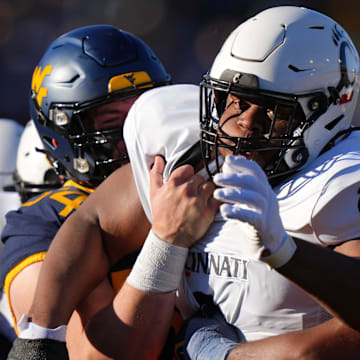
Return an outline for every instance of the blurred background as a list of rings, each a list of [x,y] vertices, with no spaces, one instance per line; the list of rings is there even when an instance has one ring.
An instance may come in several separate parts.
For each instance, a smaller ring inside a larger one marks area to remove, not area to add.
[[[176,83],[199,83],[202,75],[206,72],[224,40],[233,28],[247,18],[268,7],[279,5],[293,5],[304,6],[325,13],[340,23],[349,33],[358,49],[360,49],[360,2],[356,0],[267,1],[263,0],[186,0],[179,1],[171,0],[0,0],[0,75],[1,81],[0,92],[1,98],[0,117],[12,118],[23,124],[29,119],[28,98],[33,70],[48,45],[61,34],[80,26],[95,24],[110,24],[130,32],[140,37],[155,51]]]

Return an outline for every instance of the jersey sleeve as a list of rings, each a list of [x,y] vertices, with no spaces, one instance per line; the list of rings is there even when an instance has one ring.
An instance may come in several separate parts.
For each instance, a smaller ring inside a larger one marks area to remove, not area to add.
[[[69,215],[76,210],[89,194],[72,186],[66,186],[54,191],[44,193],[22,205],[18,210],[9,212],[6,217],[6,225],[1,236],[4,246],[0,262],[0,279],[2,286],[8,273],[14,269],[22,262],[26,259],[26,266],[34,262],[39,261],[39,254],[43,254],[40,260],[42,260],[58,230]]]
[[[311,225],[315,236],[322,244],[326,246],[339,244],[345,241],[360,238],[360,165],[344,169],[333,176],[329,180],[323,188],[311,214]]]

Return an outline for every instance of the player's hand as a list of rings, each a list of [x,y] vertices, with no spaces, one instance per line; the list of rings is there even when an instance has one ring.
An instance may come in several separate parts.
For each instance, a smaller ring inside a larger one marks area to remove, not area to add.
[[[295,244],[291,238],[285,231],[279,214],[279,210],[277,198],[270,185],[264,172],[257,163],[239,156],[230,156],[226,157],[222,172],[214,176],[214,181],[220,188],[216,189],[214,193],[214,197],[219,200],[224,202],[220,208],[222,215],[226,218],[238,219],[251,225],[248,236],[245,236],[243,241],[248,241],[249,256],[256,259],[260,259],[267,262],[274,267],[279,267],[289,260],[292,256],[296,248]]]
[[[205,182],[202,176],[194,174],[194,170],[192,166],[186,165],[177,168],[171,175],[166,183],[163,183],[163,172],[165,163],[162,157],[157,156],[150,174],[150,198],[153,218],[152,231],[161,239],[178,246],[189,247],[203,236],[212,222],[219,206],[219,202],[212,197],[215,186],[212,182]]]

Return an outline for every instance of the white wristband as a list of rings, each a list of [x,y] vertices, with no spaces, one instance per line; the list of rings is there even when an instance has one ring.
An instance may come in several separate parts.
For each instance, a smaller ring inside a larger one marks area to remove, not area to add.
[[[150,231],[138,257],[127,280],[130,285],[137,289],[149,292],[172,292],[177,290],[182,276],[188,252],[188,248],[177,246],[166,242],[160,239],[151,231]]]
[[[282,242],[276,252],[268,256],[265,256],[261,257],[261,260],[267,263],[270,267],[275,268],[281,267],[285,264],[291,259],[295,252],[297,247],[292,237],[287,234],[286,233],[282,241]]]
[[[32,322],[29,322],[29,318],[23,314],[18,323],[19,338],[28,339],[50,339],[65,342],[67,326],[65,325],[58,326],[57,328],[51,329],[40,326]]]

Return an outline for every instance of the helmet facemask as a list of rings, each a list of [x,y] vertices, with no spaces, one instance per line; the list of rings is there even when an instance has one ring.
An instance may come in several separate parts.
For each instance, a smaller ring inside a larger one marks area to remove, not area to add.
[[[255,152],[266,158],[267,165],[263,168],[270,180],[293,172],[304,164],[307,158],[306,151],[302,138],[302,133],[307,127],[303,113],[296,96],[269,92],[256,89],[257,85],[256,77],[249,74],[242,74],[248,77],[244,81],[247,86],[252,82],[252,87],[243,87],[238,80],[230,82],[213,79],[209,75],[205,75],[201,85],[201,138],[204,162],[210,174],[209,164],[215,158],[216,172],[220,171],[222,161],[221,156],[225,149],[230,150],[232,154],[245,156]],[[224,119],[222,118],[226,108],[226,102],[229,94],[235,98],[258,104],[263,110],[263,130],[259,132],[255,131],[245,137],[232,136],[224,129],[227,121],[234,116],[239,116],[241,112]],[[296,152],[296,160],[299,165],[290,170],[284,163],[285,154],[290,149]],[[281,133],[276,132],[281,118],[283,124]]]
[[[80,173],[91,173],[93,183],[99,183],[106,178],[106,176],[122,165],[129,161],[128,156],[125,150],[120,148],[123,138],[123,129],[122,125],[110,128],[98,130],[90,130],[84,126],[84,122],[80,114],[74,116],[73,121],[77,128],[81,128],[81,131],[72,131],[74,126],[69,131],[68,139],[74,150],[73,168]]]
[[[105,99],[101,102],[98,100],[84,104],[54,104],[49,111],[49,120],[40,112],[38,118],[40,123],[53,130],[63,138],[66,139],[72,151],[70,157],[63,159],[68,162],[72,161],[72,167],[77,174],[78,172],[78,178],[83,181],[82,176],[91,178],[91,185],[97,185],[105,179],[108,175],[121,166],[129,162],[128,155],[125,148],[123,137],[123,125],[126,113],[121,119],[114,115],[117,121],[106,121],[106,123],[96,120],[96,116],[94,116],[94,110],[117,101],[128,101],[133,102],[137,93],[131,91],[131,95],[115,96]],[[49,137],[43,136],[43,141],[45,141],[48,147],[53,148],[55,152],[58,145],[56,139]]]

